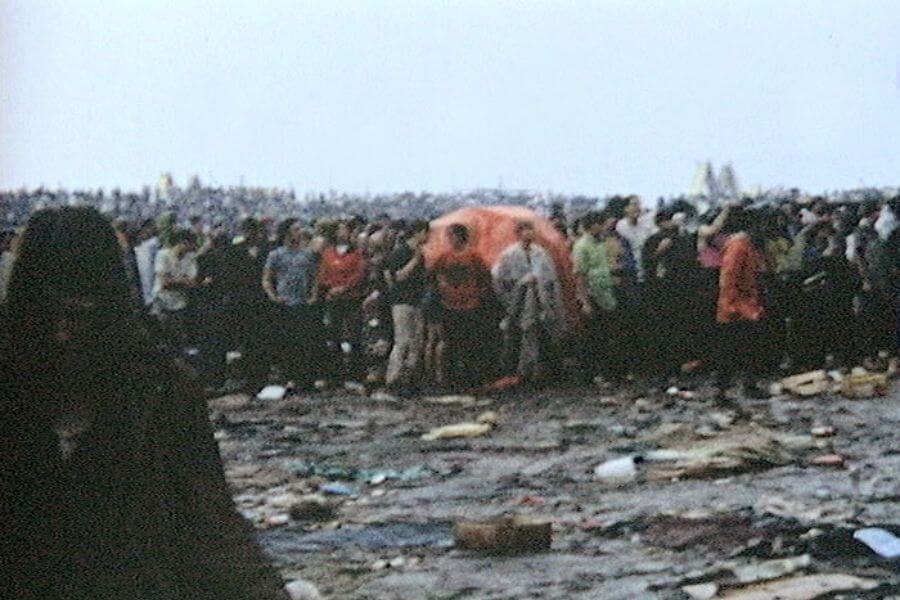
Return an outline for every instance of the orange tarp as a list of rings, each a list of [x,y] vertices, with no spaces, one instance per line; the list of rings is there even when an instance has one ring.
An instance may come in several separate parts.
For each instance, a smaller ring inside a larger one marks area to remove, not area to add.
[[[450,248],[445,231],[449,225],[458,223],[466,226],[470,233],[470,243],[490,268],[494,266],[503,250],[517,241],[516,223],[523,220],[534,223],[537,243],[547,250],[554,262],[562,288],[562,294],[567,316],[567,325],[571,331],[577,326],[580,316],[576,295],[575,281],[570,253],[565,237],[546,219],[529,209],[515,206],[489,206],[465,208],[451,212],[431,222],[429,237],[424,248],[426,264],[430,265]]]

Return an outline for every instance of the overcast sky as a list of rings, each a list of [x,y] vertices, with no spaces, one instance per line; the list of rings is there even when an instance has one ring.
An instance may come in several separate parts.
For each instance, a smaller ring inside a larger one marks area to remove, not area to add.
[[[810,191],[900,183],[900,3],[861,1],[539,1],[276,1],[0,0],[0,188],[45,185],[137,188],[169,170],[182,183],[192,172],[213,183],[288,186],[298,190],[390,191],[417,190],[446,191],[488,186],[597,194],[631,192],[654,195],[686,192],[698,160],[732,161],[742,185],[797,185]]]

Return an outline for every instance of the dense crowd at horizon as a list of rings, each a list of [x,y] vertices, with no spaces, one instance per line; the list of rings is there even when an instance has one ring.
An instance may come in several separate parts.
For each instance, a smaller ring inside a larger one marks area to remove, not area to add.
[[[32,212],[45,208],[68,206],[91,206],[111,218],[132,221],[158,217],[167,212],[174,212],[181,220],[198,220],[208,228],[218,225],[234,226],[247,217],[277,220],[291,216],[308,221],[353,215],[368,218],[386,216],[395,219],[432,219],[462,207],[482,205],[515,205],[528,207],[543,215],[564,212],[568,218],[578,218],[590,211],[604,208],[611,201],[631,194],[567,194],[548,191],[484,188],[448,192],[410,191],[387,193],[308,192],[301,195],[294,191],[275,187],[241,185],[235,186],[212,186],[193,178],[182,188],[169,180],[155,186],[145,185],[139,190],[127,191],[118,187],[87,189],[52,188],[45,186],[0,190],[0,227],[11,228],[23,226]],[[900,186],[881,186],[829,191],[813,194],[795,187],[781,187],[705,194],[677,193],[665,197],[645,198],[647,206],[682,205],[701,213],[723,202],[737,200],[756,205],[775,205],[787,202],[812,203],[820,199],[835,203],[881,201],[897,196]]]

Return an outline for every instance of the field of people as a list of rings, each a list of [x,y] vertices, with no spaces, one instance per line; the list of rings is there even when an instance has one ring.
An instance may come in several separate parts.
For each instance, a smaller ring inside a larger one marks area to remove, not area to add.
[[[55,600],[900,600],[900,103],[899,2],[655,1],[110,2],[10,0],[0,5],[0,371],[0,598]]]
[[[5,548],[18,576],[11,589],[42,586],[69,598],[75,585],[90,597],[159,597],[284,599],[283,582],[293,600],[340,599],[695,598],[743,600],[892,597],[900,593],[896,559],[900,551],[897,357],[900,338],[900,196],[833,203],[823,197],[760,203],[752,198],[725,199],[702,216],[681,200],[651,208],[630,194],[574,218],[564,210],[544,214],[523,206],[467,206],[429,220],[351,215],[322,219],[241,217],[213,223],[168,209],[154,218],[114,220],[89,205],[36,207],[25,228],[3,231],[0,248],[0,301],[7,339],[0,361],[14,406],[3,412],[12,512],[21,534]],[[208,416],[225,466],[215,454]],[[47,512],[57,516],[51,528],[40,521]]]

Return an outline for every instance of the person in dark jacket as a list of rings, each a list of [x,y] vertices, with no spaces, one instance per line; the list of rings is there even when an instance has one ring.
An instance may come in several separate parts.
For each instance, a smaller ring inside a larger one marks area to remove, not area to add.
[[[230,248],[230,239],[224,227],[215,227],[198,253],[198,287],[194,292],[194,319],[198,329],[197,344],[200,348],[202,368],[207,386],[211,388],[221,387],[226,381],[226,353],[236,346],[227,321],[226,300],[228,293],[226,274]]]
[[[269,301],[262,286],[262,277],[267,257],[271,249],[267,240],[264,226],[257,219],[249,218],[242,223],[244,239],[229,248],[223,261],[221,280],[223,286],[227,291],[225,297],[228,317],[227,324],[234,334],[234,345],[242,352],[241,366],[247,389],[254,392],[264,385],[272,362],[272,352],[268,345],[271,338],[274,318]]]
[[[38,211],[30,220],[11,279],[0,361],[2,394],[0,458],[4,481],[0,489],[0,560],[4,566],[4,594],[11,598],[173,600],[286,600],[283,584],[251,539],[251,527],[234,510],[200,391],[150,339],[136,314],[113,229],[97,211],[86,207]]]
[[[701,286],[695,239],[682,230],[675,212],[670,207],[657,212],[655,219],[657,231],[648,238],[644,246],[642,256],[645,279],[643,304],[649,339],[660,340],[655,349],[648,347],[644,355],[651,364],[651,372],[671,378],[677,376],[681,364],[695,358],[692,330],[700,317],[697,296]],[[661,338],[652,332],[667,332]]]

